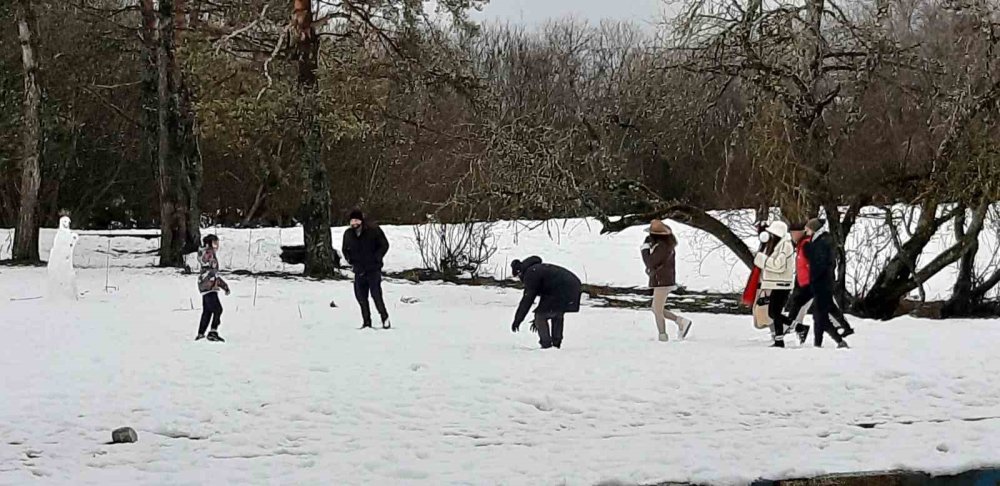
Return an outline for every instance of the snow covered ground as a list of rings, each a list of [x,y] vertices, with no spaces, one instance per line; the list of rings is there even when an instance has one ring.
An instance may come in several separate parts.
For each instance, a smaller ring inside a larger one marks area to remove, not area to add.
[[[394,282],[385,286],[395,327],[392,331],[361,331],[349,283],[266,278],[254,278],[230,276],[234,295],[224,298],[223,343],[193,342],[200,306],[193,277],[154,269],[112,268],[108,293],[103,267],[79,271],[82,300],[71,305],[24,299],[42,294],[44,268],[0,268],[0,371],[0,484],[592,484],[606,480],[645,484],[668,480],[737,484],[757,478],[800,477],[819,473],[904,468],[943,473],[1000,463],[1000,361],[995,357],[1000,328],[995,321],[926,321],[904,318],[887,323],[858,322],[851,349],[767,349],[767,337],[741,316],[698,315],[689,341],[659,343],[648,311],[585,308],[568,319],[564,350],[540,352],[528,328],[513,336],[508,328],[519,294],[512,290]],[[140,433],[137,444],[107,446],[112,428],[131,425]],[[629,262],[587,262],[591,276]],[[638,233],[626,237],[630,252]]]

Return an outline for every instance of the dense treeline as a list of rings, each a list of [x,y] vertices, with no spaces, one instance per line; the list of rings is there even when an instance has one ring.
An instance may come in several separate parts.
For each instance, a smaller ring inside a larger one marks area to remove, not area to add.
[[[752,207],[775,200],[756,179],[775,177],[774,170],[761,168],[764,152],[779,150],[781,115],[777,106],[749,106],[750,87],[715,74],[692,72],[648,29],[613,22],[595,26],[563,20],[533,31],[507,26],[486,26],[476,35],[424,31],[418,32],[442,73],[458,79],[431,85],[407,62],[379,59],[381,46],[338,48],[324,53],[319,64],[326,73],[319,101],[329,114],[327,165],[335,217],[354,204],[365,204],[383,220],[416,222],[458,195],[492,200],[477,208],[478,216],[546,216],[589,213],[588,202],[562,197],[563,185],[573,185],[611,206],[629,205],[614,195],[615,183],[640,181],[661,196],[709,208]],[[126,1],[36,2],[45,90],[42,222],[54,225],[60,207],[72,210],[75,222],[85,227],[156,226],[159,215],[153,167],[140,161],[142,65],[139,10]],[[193,94],[204,173],[201,201],[204,217],[223,224],[294,224],[300,204],[290,97],[294,95],[295,71],[280,59],[270,62],[271,87],[262,67],[270,55],[219,37],[254,20],[260,9],[232,7],[189,29],[179,56]],[[909,199],[902,183],[920,172],[938,138],[928,121],[933,99],[917,100],[903,90],[926,89],[929,98],[939,86],[888,77],[874,81],[859,117],[864,119],[833,165],[832,192],[846,197],[861,191],[896,201]],[[5,198],[0,224],[12,227],[16,218],[22,69],[15,30],[3,29],[0,156]],[[287,20],[287,11],[269,10],[276,33]],[[523,180],[499,167],[516,164],[534,176]],[[14,24],[10,8],[3,10],[5,24]],[[954,61],[943,45],[940,62]]]
[[[825,211],[845,261],[844,245],[863,206],[883,207],[886,252],[872,257],[877,277],[849,290],[843,270],[838,292],[860,312],[885,318],[897,310],[899,300],[949,264],[961,264],[953,307],[967,310],[982,303],[1000,275],[976,269],[979,236],[996,225],[989,203],[997,201],[997,128],[1000,77],[995,50],[1000,40],[1000,7],[988,0],[723,1],[690,0],[658,30],[611,22],[593,25],[561,20],[532,31],[513,26],[473,26],[465,13],[479,2],[444,0],[437,14],[423,11],[422,2],[382,0],[172,0],[83,0],[70,2],[32,1],[42,88],[39,217],[43,225],[53,225],[61,209],[69,210],[80,227],[160,227],[173,238],[171,263],[196,240],[197,221],[236,225],[304,225],[310,249],[307,274],[329,274],[322,229],[343,218],[348,208],[360,205],[383,221],[422,222],[430,213],[443,220],[634,214],[611,229],[655,215],[680,219],[713,234],[746,261],[749,252],[732,229],[704,211],[723,208],[777,208],[792,221]],[[16,225],[23,191],[24,51],[15,28],[0,30],[0,226]],[[932,235],[946,224],[955,226],[955,243],[931,261],[920,259]],[[0,24],[18,24],[19,8],[0,5]]]

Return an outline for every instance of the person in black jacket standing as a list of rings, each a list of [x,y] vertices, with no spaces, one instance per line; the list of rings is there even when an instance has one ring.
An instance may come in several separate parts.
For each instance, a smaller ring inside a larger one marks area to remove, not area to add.
[[[575,313],[579,311],[581,295],[581,282],[577,276],[563,267],[542,263],[541,257],[533,256],[522,261],[514,260],[511,264],[513,275],[524,283],[524,292],[512,326],[512,332],[518,332],[536,298],[540,296],[540,302],[534,311],[536,316],[530,329],[538,333],[542,350],[552,347],[560,348],[563,340],[564,317],[565,313]],[[551,334],[549,324],[551,320]]]
[[[384,233],[377,225],[368,223],[362,211],[355,209],[350,214],[350,227],[345,232],[343,239],[342,252],[347,262],[352,266],[354,273],[354,285],[355,295],[361,308],[363,320],[362,329],[372,327],[371,311],[369,305],[369,294],[374,301],[384,329],[390,329],[389,316],[384,303],[381,285],[383,260],[389,248],[389,243]]]
[[[833,340],[838,343],[838,348],[848,348],[846,341],[837,333],[830,319],[831,310],[834,304],[833,293],[835,278],[836,256],[832,235],[824,229],[825,221],[821,219],[812,219],[806,225],[806,234],[812,239],[804,248],[809,266],[809,284],[814,296],[812,310],[815,324],[814,337],[814,346],[822,347],[824,332],[830,335]]]

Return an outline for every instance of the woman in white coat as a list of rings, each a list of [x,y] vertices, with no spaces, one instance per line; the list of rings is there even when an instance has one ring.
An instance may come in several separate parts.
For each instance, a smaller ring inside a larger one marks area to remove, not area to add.
[[[768,243],[767,247],[770,251],[758,252],[755,257],[754,264],[761,269],[761,289],[770,291],[768,310],[768,314],[772,321],[772,332],[774,336],[774,342],[773,347],[784,347],[784,331],[786,326],[791,324],[791,320],[784,315],[783,311],[794,285],[795,269],[795,250],[787,224],[780,221],[773,221],[760,236],[762,242]]]

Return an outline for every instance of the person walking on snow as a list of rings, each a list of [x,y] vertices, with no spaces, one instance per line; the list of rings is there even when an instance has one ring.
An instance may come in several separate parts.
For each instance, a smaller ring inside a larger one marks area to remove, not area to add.
[[[533,256],[522,261],[516,259],[511,263],[512,275],[523,282],[524,286],[523,296],[517,309],[511,331],[517,333],[536,298],[540,296],[540,302],[534,310],[535,317],[530,329],[538,333],[541,349],[547,349],[553,347],[560,348],[563,340],[564,318],[565,313],[575,313],[579,311],[581,295],[581,282],[577,276],[565,268],[555,265],[543,263],[541,257]]]
[[[785,327],[791,324],[790,318],[784,315],[783,311],[787,303],[793,286],[795,266],[795,257],[794,246],[786,223],[779,221],[774,221],[768,225],[765,231],[760,234],[760,240],[764,243],[774,242],[766,246],[772,249],[769,254],[765,250],[756,254],[754,264],[762,270],[761,275],[760,288],[769,291],[768,315],[772,321],[772,332],[774,339],[773,347],[784,347]]]
[[[223,338],[218,334],[218,329],[221,323],[221,317],[223,310],[218,294],[221,289],[226,295],[230,295],[230,288],[218,273],[219,269],[217,254],[220,244],[219,238],[214,235],[208,235],[203,238],[204,246],[201,250],[199,255],[200,271],[198,283],[198,287],[202,296],[203,308],[196,341],[206,338],[206,332],[211,321],[211,329],[207,336],[208,341],[224,342]]]
[[[380,316],[383,330],[391,327],[381,288],[383,260],[389,249],[389,243],[383,231],[376,224],[367,222],[362,211],[355,209],[350,214],[350,227],[344,232],[342,252],[347,262],[352,266],[354,274],[354,287],[355,295],[361,309],[363,320],[362,329],[373,327],[369,300],[370,295]]]
[[[654,315],[660,341],[665,342],[669,340],[666,330],[665,318],[673,321],[678,327],[678,335],[683,341],[688,335],[692,325],[692,320],[677,315],[666,308],[666,302],[669,294],[677,289],[676,280],[676,267],[675,260],[677,240],[671,229],[660,220],[653,220],[647,230],[649,234],[641,248],[641,255],[646,268],[646,273],[649,277],[649,285],[653,290],[652,311]]]
[[[810,285],[809,265],[805,250],[806,245],[810,243],[811,239],[805,232],[805,225],[799,225],[791,230],[792,238],[796,245],[796,272],[795,285],[791,295],[788,316],[793,319],[793,328],[798,336],[800,344],[804,344],[809,332],[809,326],[803,324],[806,313],[810,311],[813,303],[814,294]],[[842,339],[855,333],[841,310],[834,301],[830,308],[830,315],[835,326],[839,327]]]
[[[833,290],[835,279],[835,266],[836,262],[835,249],[831,235],[825,229],[825,221],[821,219],[812,219],[806,225],[806,235],[812,239],[804,248],[809,268],[809,285],[813,294],[813,300],[812,311],[814,319],[814,346],[822,347],[824,333],[829,334],[834,341],[838,344],[838,348],[848,348],[846,341],[838,334],[830,320],[830,314],[833,303]]]

